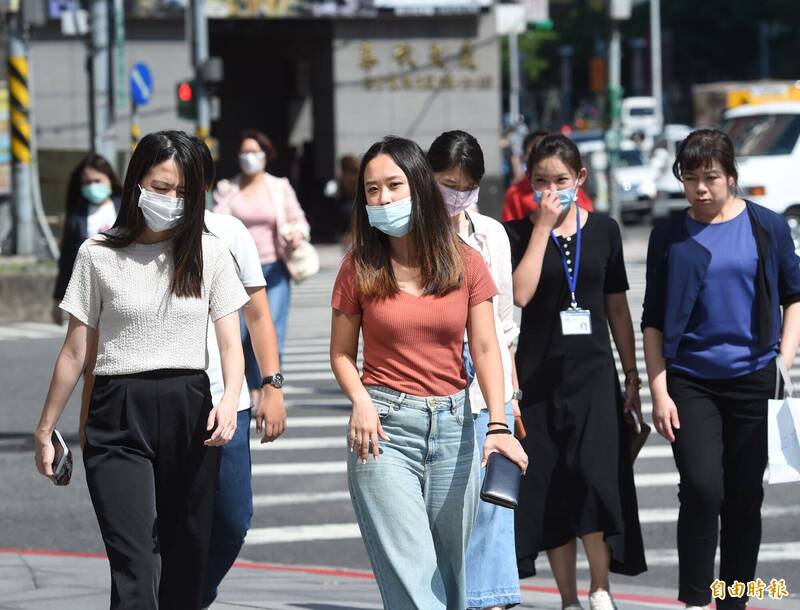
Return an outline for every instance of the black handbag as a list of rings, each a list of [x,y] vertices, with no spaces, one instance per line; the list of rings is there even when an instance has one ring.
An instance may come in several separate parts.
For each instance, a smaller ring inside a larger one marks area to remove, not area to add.
[[[516,509],[518,501],[521,473],[519,466],[499,452],[494,452],[489,455],[483,483],[481,488],[480,495],[481,500],[511,509]]]

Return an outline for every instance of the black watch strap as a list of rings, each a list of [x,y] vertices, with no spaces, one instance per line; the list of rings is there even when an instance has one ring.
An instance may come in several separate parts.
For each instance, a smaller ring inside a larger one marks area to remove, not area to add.
[[[282,388],[284,384],[284,379],[283,375],[279,372],[262,378],[262,388],[267,385],[270,385],[275,388],[278,389]]]

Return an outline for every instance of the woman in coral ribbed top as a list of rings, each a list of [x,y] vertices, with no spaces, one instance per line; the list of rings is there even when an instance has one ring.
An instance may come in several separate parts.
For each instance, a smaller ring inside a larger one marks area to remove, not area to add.
[[[407,139],[388,137],[371,147],[362,160],[353,216],[353,244],[334,285],[331,354],[332,367],[340,386],[353,405],[349,431],[348,481],[355,512],[386,608],[461,609],[466,607],[464,558],[478,502],[478,460],[473,421],[465,400],[466,379],[462,359],[463,334],[467,331],[478,378],[494,422],[504,422],[503,373],[491,299],[498,293],[481,255],[460,242],[452,226],[430,167],[420,147]],[[493,434],[483,446],[484,460],[493,450],[505,454],[524,470],[528,464],[523,450],[511,434]],[[364,338],[364,364],[361,376],[356,363],[360,332]]]

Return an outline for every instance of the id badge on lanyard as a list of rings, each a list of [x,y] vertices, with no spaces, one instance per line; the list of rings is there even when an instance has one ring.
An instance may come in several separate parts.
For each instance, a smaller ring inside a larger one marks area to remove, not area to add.
[[[551,236],[560,254],[571,297],[571,302],[569,308],[560,312],[562,332],[563,336],[578,335],[592,335],[591,311],[579,307],[576,298],[576,292],[580,266],[582,245],[580,215],[580,209],[576,207],[577,225],[577,239],[574,272],[570,271],[567,257],[563,251],[555,233],[551,232]]]

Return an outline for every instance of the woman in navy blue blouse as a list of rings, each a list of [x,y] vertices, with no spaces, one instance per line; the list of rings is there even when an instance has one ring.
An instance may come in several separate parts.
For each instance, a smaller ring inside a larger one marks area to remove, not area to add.
[[[701,608],[710,603],[719,519],[721,544],[720,581],[746,583],[754,579],[761,534],[762,477],[767,463],[767,401],[776,394],[776,357],[782,357],[788,367],[792,365],[800,336],[800,263],[786,222],[779,214],[736,196],[737,173],[733,146],[728,136],[717,130],[698,130],[689,135],[680,148],[672,171],[683,184],[690,208],[656,228],[651,234],[647,263],[647,283],[642,324],[646,362],[653,400],[653,421],[658,432],[672,444],[674,458],[680,474],[678,537],[680,586],[678,598],[690,608]],[[746,597],[717,600],[717,609],[745,608]]]

